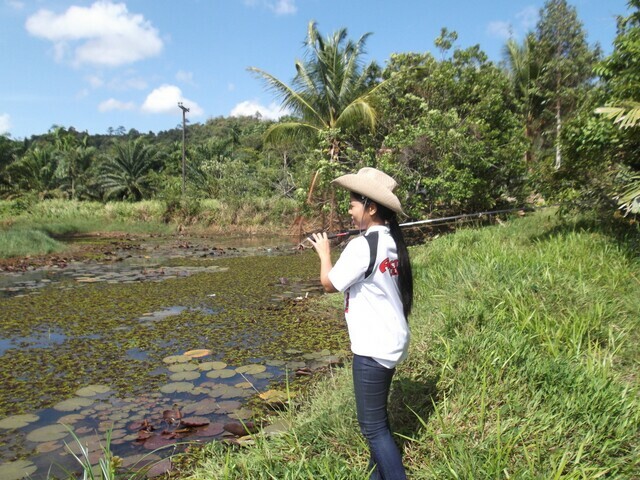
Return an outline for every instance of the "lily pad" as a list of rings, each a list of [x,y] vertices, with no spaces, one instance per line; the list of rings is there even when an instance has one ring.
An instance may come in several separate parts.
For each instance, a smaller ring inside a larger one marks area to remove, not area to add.
[[[173,364],[168,367],[167,367],[169,371],[176,373],[180,372],[191,371],[198,369],[199,365],[194,363],[180,363],[178,364]]]
[[[228,369],[224,369],[220,370],[212,370],[205,375],[209,378],[230,378],[236,375],[236,371]]]
[[[198,367],[199,369],[204,371],[207,370],[221,370],[226,368],[228,363],[216,361],[212,361],[210,362],[204,362],[199,364]]]
[[[209,415],[217,411],[220,405],[212,398],[206,398],[195,403],[186,405],[182,410],[185,414],[205,415]]]
[[[164,358],[163,357],[163,362],[168,364],[189,362],[192,358],[192,357],[184,355],[171,355],[173,356],[168,356]]]
[[[39,428],[32,431],[26,436],[27,440],[38,443],[59,440],[66,437],[69,433],[69,430],[64,426],[59,424],[55,424],[44,427]]]
[[[5,429],[14,429],[23,427],[28,425],[38,420],[40,418],[36,415],[32,414],[24,414],[20,415],[16,415],[4,418],[5,419],[0,420],[0,428]]]
[[[200,373],[199,372],[191,371],[187,371],[183,372],[179,372],[171,374],[169,378],[173,381],[185,381],[194,380],[200,377]]]
[[[218,408],[217,413],[222,414],[227,414],[232,412],[240,408],[241,407],[241,403],[237,401],[232,401],[228,400],[230,401],[222,401],[218,403]]]
[[[93,404],[94,400],[88,398],[82,397],[75,397],[61,402],[52,407],[56,410],[66,412],[80,410]]]
[[[47,442],[39,443],[36,448],[36,452],[39,453],[49,453],[55,451],[64,447],[65,446],[61,443],[56,441],[51,441]]]
[[[76,395],[83,397],[90,397],[109,392],[112,389],[108,386],[104,385],[90,385],[80,389],[76,391]]]
[[[247,365],[236,368],[236,372],[244,374],[256,374],[261,373],[266,371],[266,367],[265,365],[255,364],[249,364],[251,365]]]
[[[195,431],[195,434],[200,437],[210,437],[219,435],[224,432],[224,427],[222,423],[212,423],[207,426],[203,428],[200,428]]]
[[[164,393],[182,393],[191,391],[194,387],[193,383],[185,382],[173,382],[175,383],[170,383],[160,387],[160,391]]]
[[[274,390],[272,389],[259,394],[259,397],[264,400],[268,403],[273,404],[280,404],[284,403],[288,400],[289,396],[287,393],[279,390]]]
[[[206,356],[211,355],[212,351],[208,349],[198,349],[194,350],[190,350],[186,352],[183,353],[183,355],[188,356],[194,358],[198,358]]]
[[[37,468],[32,462],[25,460],[19,460],[6,463],[0,465],[0,477],[4,480],[17,480],[29,477],[36,472]]]
[[[86,418],[84,415],[80,414],[69,414],[63,416],[59,418],[57,423],[65,425],[71,425],[77,423],[77,422]]]
[[[234,409],[233,413],[229,414],[229,417],[234,419],[241,420],[246,420],[252,417],[253,417],[254,413],[251,409],[243,408],[235,410]]]

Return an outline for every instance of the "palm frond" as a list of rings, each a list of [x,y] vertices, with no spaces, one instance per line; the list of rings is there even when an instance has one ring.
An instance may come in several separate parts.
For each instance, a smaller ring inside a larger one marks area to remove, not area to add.
[[[297,122],[287,122],[272,125],[265,133],[265,142],[274,144],[281,143],[285,141],[298,141],[304,138],[306,138],[322,130],[314,125]]]
[[[337,119],[335,126],[339,128],[357,124],[365,125],[371,131],[375,130],[377,118],[376,113],[371,105],[367,100],[365,96],[357,99],[345,108]]]
[[[613,119],[615,124],[619,124],[620,128],[627,129],[625,128],[634,127],[640,123],[640,103],[631,101],[629,101],[617,106],[600,107],[595,110],[595,113],[604,115],[604,118]]]
[[[255,67],[249,67],[248,70],[255,74],[266,82],[268,88],[276,93],[281,99],[283,107],[290,109],[306,118],[313,118],[320,124],[324,124],[324,120],[320,114],[308,103],[302,95],[294,90],[289,86],[274,76],[262,70]]]

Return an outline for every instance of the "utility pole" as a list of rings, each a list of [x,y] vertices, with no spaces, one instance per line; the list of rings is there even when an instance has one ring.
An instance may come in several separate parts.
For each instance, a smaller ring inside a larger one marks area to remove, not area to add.
[[[189,108],[185,107],[182,102],[178,102],[178,106],[182,111],[183,137],[182,142],[182,196],[186,195],[185,194],[185,190],[186,168],[186,146],[185,148],[186,140],[186,112],[189,112]]]

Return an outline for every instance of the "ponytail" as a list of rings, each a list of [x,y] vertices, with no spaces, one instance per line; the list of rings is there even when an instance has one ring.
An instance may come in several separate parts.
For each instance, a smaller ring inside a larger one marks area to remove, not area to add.
[[[390,229],[390,233],[396,245],[398,260],[399,288],[405,317],[407,321],[412,309],[413,301],[413,278],[409,255],[402,231],[398,223],[396,213],[384,206],[377,204],[378,208],[378,213],[383,220],[385,220]]]

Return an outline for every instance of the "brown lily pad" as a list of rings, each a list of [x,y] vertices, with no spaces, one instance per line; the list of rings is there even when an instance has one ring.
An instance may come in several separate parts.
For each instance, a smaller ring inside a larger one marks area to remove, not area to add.
[[[215,422],[217,423],[211,423],[205,427],[195,430],[195,435],[199,437],[212,437],[220,435],[224,432],[224,424]]]
[[[212,353],[212,351],[208,349],[198,349],[194,350],[190,350],[186,352],[183,353],[184,356],[188,356],[194,358],[199,358],[213,354]]]
[[[209,419],[205,417],[189,417],[181,419],[180,424],[181,426],[188,427],[192,428],[205,426],[211,423]]]

